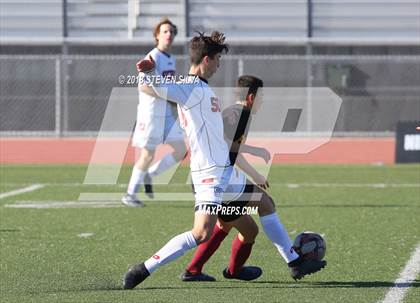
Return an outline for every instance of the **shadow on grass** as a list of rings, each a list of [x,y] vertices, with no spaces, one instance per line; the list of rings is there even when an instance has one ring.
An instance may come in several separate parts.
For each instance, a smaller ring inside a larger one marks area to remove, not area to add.
[[[397,204],[303,204],[299,205],[299,204],[294,205],[286,204],[285,205],[279,204],[279,207],[290,208],[314,208],[312,207],[321,208],[374,208],[419,208],[420,206],[419,205]]]
[[[207,289],[211,290],[220,289],[248,289],[252,288],[261,289],[276,289],[293,288],[297,289],[334,288],[388,288],[396,286],[401,288],[414,287],[420,287],[420,280],[416,280],[412,283],[397,283],[382,281],[327,281],[309,282],[301,281],[297,282],[275,281],[254,281],[250,282],[236,281],[231,281],[227,282],[223,281],[217,282],[186,282],[182,285],[166,286],[149,286],[143,287],[140,285],[132,291],[159,291],[170,290]],[[86,285],[86,287],[77,287],[70,289],[65,289],[55,290],[54,293],[59,292],[65,293],[69,292],[85,292],[108,291],[123,291],[122,285],[117,283],[117,281],[113,280],[111,281],[102,281],[97,284]]]
[[[256,281],[252,283],[260,284],[289,284],[291,283],[297,285],[301,288],[389,288],[394,286],[399,288],[416,287],[420,287],[420,281],[416,280],[411,283],[398,283],[382,281],[328,281],[308,282],[302,281],[294,283],[295,282],[270,281]]]

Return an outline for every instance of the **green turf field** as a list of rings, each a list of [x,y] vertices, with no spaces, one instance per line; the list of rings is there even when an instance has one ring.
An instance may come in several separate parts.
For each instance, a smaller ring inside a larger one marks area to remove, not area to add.
[[[0,302],[285,302],[337,302],[341,303],[380,302],[405,265],[414,249],[420,242],[420,165],[401,165],[397,166],[273,166],[269,178],[271,188],[269,192],[275,198],[279,215],[293,237],[302,230],[312,230],[324,234],[327,244],[327,268],[298,282],[291,280],[286,266],[261,229],[248,264],[263,267],[263,276],[254,282],[225,281],[221,272],[228,262],[233,232],[226,240],[205,268],[205,272],[215,276],[218,281],[213,283],[183,283],[177,278],[192,256],[192,252],[160,269],[136,289],[129,291],[121,291],[121,279],[129,265],[142,261],[149,257],[173,236],[191,228],[193,213],[192,202],[182,201],[148,202],[146,208],[136,209],[124,207],[116,201],[91,207],[77,203],[81,192],[99,192],[122,193],[129,178],[130,168],[124,167],[119,179],[120,184],[109,186],[82,185],[86,170],[85,166],[3,166],[0,171],[0,242],[1,246],[0,265]],[[420,282],[418,276],[403,300],[407,303],[420,303]],[[30,192],[4,197],[7,193],[33,185],[40,184],[45,186]],[[160,192],[188,191],[188,186],[157,186]],[[49,207],[62,200],[71,204],[55,204],[56,208]],[[43,209],[33,208],[37,205],[45,205]],[[186,177],[185,169],[178,178]]]

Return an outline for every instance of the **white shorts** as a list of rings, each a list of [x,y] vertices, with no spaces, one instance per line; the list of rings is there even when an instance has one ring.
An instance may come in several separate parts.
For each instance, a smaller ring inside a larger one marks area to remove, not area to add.
[[[182,129],[179,124],[179,121],[172,115],[168,116],[142,116],[139,120],[138,118],[133,136],[132,144],[134,147],[145,148],[150,150],[154,150],[160,144],[178,141],[184,141],[184,133]]]
[[[219,205],[225,202],[233,201],[239,198],[244,191],[247,179],[244,173],[234,167],[230,167],[225,169],[222,173],[208,173],[204,175],[196,174],[192,174],[195,194],[195,207],[202,205]]]

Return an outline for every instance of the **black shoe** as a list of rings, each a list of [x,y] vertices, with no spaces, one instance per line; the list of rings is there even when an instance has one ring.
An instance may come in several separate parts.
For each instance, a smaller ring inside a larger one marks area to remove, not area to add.
[[[123,282],[123,288],[126,289],[132,289],[145,280],[150,274],[143,263],[134,266],[130,268],[128,272],[125,275]]]
[[[262,275],[262,269],[258,267],[254,266],[246,266],[242,267],[241,271],[238,276],[233,276],[226,267],[223,271],[223,276],[227,279],[236,279],[240,280],[249,281],[254,280],[258,278]]]
[[[151,199],[155,198],[154,197],[154,195],[152,183],[152,179],[148,172],[144,177],[144,184],[145,194]]]
[[[319,271],[327,265],[327,262],[324,260],[320,260],[322,261],[312,259],[300,260],[298,258],[297,262],[294,261],[289,264],[289,267],[291,271],[291,275],[294,280],[298,280],[302,279],[305,275],[309,275],[311,274]]]
[[[194,274],[186,270],[180,275],[180,279],[185,282],[195,282],[193,281],[202,282],[212,282],[217,280],[213,277],[204,273],[196,274]]]

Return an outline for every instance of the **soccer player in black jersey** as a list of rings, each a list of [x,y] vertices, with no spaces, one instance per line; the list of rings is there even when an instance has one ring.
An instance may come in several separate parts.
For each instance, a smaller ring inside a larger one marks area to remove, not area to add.
[[[248,153],[263,158],[267,163],[270,159],[270,154],[266,149],[245,144],[253,113],[257,113],[262,103],[262,93],[263,81],[256,77],[248,75],[240,76],[237,82],[237,95],[239,101],[225,109],[222,114],[224,126],[225,139],[230,147],[229,154],[231,165],[236,165],[249,175],[253,182],[246,180],[245,186],[239,190],[242,194],[234,200],[224,202],[223,206],[241,208],[252,205],[253,201],[249,201],[252,193],[261,194],[261,200],[265,199],[274,206],[272,199],[264,190],[268,188],[269,184],[265,177],[258,173],[256,169],[244,158],[243,153]],[[262,270],[255,266],[243,266],[249,257],[256,237],[258,233],[258,226],[250,215],[241,215],[240,211],[235,214],[225,215],[219,214],[217,223],[213,231],[212,237],[206,242],[201,244],[196,251],[192,260],[180,277],[184,281],[216,281],[213,277],[202,272],[203,266],[215,252],[233,227],[239,231],[232,244],[232,249],[229,264],[223,271],[223,276],[228,279],[253,280],[257,278],[262,274]],[[304,275],[314,273],[326,265],[325,261],[304,262],[301,258],[288,262],[291,272],[291,276],[295,279],[301,279]]]

